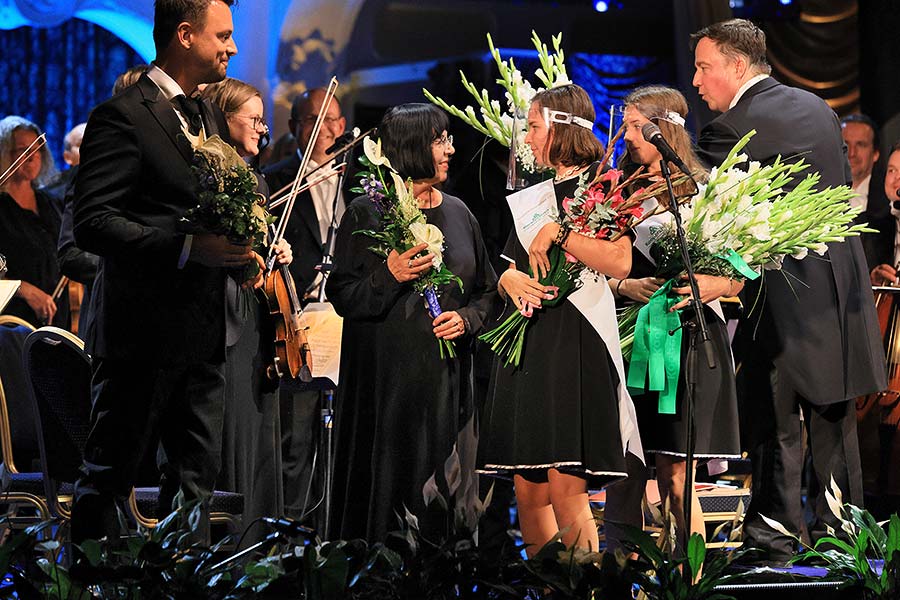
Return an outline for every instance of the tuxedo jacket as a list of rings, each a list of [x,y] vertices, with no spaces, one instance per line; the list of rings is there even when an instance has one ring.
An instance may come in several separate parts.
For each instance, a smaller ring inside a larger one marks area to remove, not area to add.
[[[121,360],[143,360],[152,365],[181,365],[224,360],[225,307],[224,303],[225,269],[209,268],[189,261],[179,270],[178,264],[186,236],[181,221],[186,211],[197,205],[196,186],[191,170],[193,151],[172,105],[148,76],[143,75],[136,84],[96,107],[89,118],[81,148],[81,162],[75,185],[74,232],[78,247],[101,257],[94,293],[96,321],[87,346],[95,356]],[[204,99],[202,110],[206,137],[218,134],[227,140],[227,126],[220,110]]]
[[[310,190],[297,195],[295,203],[284,237],[292,246],[293,260],[289,268],[294,279],[298,293],[303,296],[314,281],[318,272],[315,267],[321,262],[324,242],[321,235],[318,218]],[[264,169],[263,173],[271,193],[276,193],[285,186],[293,182],[300,166],[301,160],[298,153],[294,152],[288,157]],[[276,209],[273,213],[280,217],[283,209]]]
[[[871,176],[866,209],[858,215],[857,222],[866,224],[877,232],[873,233],[863,233],[860,237],[870,271],[875,267],[881,264],[894,264],[894,245],[896,229],[896,219],[891,212],[890,202],[884,190],[885,176],[884,169],[876,165]]]
[[[885,389],[885,363],[864,254],[858,238],[851,238],[845,242],[829,244],[826,254],[820,257],[812,252],[805,260],[785,259],[782,271],[767,271],[761,279],[746,284],[742,297],[749,314],[741,324],[735,343],[737,357],[772,360],[780,377],[786,378],[790,387],[814,404],[834,403]],[[737,141],[753,128],[757,132],[744,149],[750,160],[771,164],[779,155],[790,160],[803,159],[810,167],[804,173],[820,172],[819,188],[847,184],[851,179],[837,116],[824,101],[811,93],[783,85],[770,76],[749,88],[734,107],[719,116],[702,129],[698,141],[701,157],[717,166]]]

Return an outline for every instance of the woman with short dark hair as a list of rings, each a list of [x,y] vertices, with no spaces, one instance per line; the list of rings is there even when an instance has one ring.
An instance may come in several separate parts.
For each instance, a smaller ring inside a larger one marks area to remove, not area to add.
[[[336,450],[330,537],[382,540],[387,532],[399,528],[396,516],[408,509],[419,518],[419,526],[425,535],[442,532],[449,515],[427,511],[422,490],[431,479],[446,496],[445,465],[453,465],[456,503],[474,501],[476,492],[474,472],[475,451],[472,349],[496,290],[496,276],[488,260],[478,223],[462,201],[441,191],[438,186],[447,179],[449,161],[454,152],[446,114],[431,104],[406,104],[389,109],[378,128],[383,153],[400,175],[413,180],[413,193],[428,222],[442,230],[445,242],[443,261],[463,282],[462,290],[454,284],[438,290],[443,314],[431,320],[412,283],[431,267],[432,254],[425,254],[425,243],[402,254],[392,251],[385,261],[370,249],[372,239],[356,232],[381,228],[378,211],[369,197],[358,197],[348,207],[337,233],[333,271],[327,282],[327,295],[344,319],[341,361],[341,380],[336,399]],[[436,338],[454,340],[458,358],[441,359]]]
[[[514,230],[503,253],[512,263],[499,279],[499,291],[519,311],[529,304],[534,308],[519,367],[511,368],[496,360],[492,391],[483,421],[479,463],[482,473],[513,475],[523,541],[532,556],[561,530],[563,543],[597,551],[598,531],[588,501],[588,492],[626,475],[626,451],[641,456],[633,406],[624,386],[620,351],[611,292],[602,283],[604,275],[625,278],[631,266],[631,241],[626,235],[614,242],[562,231],[559,222],[546,223],[526,250]],[[583,174],[589,182],[601,166],[603,148],[592,132],[595,111],[584,89],[571,84],[537,93],[528,112],[528,133],[525,139],[539,164],[556,170],[554,188],[559,215],[564,213],[563,199],[573,197]],[[584,314],[569,298],[552,308],[540,309],[542,300],[553,299],[554,290],[528,274],[546,270],[551,243],[558,246],[597,273],[597,284],[589,301],[593,308]]]

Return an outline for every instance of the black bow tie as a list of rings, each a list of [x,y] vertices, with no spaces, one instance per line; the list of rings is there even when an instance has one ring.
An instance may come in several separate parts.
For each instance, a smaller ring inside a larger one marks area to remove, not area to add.
[[[192,135],[199,135],[202,129],[202,120],[200,103],[199,99],[188,98],[184,95],[179,95],[174,98],[188,123],[188,129]]]

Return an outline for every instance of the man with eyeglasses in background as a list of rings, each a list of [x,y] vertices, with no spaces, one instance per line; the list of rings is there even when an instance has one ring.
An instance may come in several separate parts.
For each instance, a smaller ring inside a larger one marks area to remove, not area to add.
[[[314,526],[325,525],[314,515],[311,521],[304,519],[322,496],[321,478],[312,488],[312,461],[319,424],[319,393],[315,391],[296,392],[282,388],[281,410],[285,516],[306,521]],[[323,279],[315,267],[321,262],[329,227],[333,220],[336,228],[345,210],[344,192],[338,189],[339,176],[335,176],[298,195],[285,234],[294,251],[294,260],[289,267],[300,295],[308,299],[315,299]],[[280,190],[294,181],[326,94],[325,88],[313,88],[296,97],[292,105],[288,127],[298,141],[298,152],[266,168],[263,172],[274,200],[281,195]],[[333,157],[326,152],[345,131],[346,125],[338,98],[333,98],[326,110],[318,138],[312,149],[307,173],[324,163],[333,163]],[[316,179],[328,166],[312,176]],[[355,166],[350,166],[351,172],[355,172]]]

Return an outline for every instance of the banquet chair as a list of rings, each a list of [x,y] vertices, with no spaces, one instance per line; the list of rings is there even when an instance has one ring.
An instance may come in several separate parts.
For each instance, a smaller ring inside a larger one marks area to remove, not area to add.
[[[26,321],[11,315],[0,315],[0,453],[2,460],[0,467],[0,505],[7,507],[7,522],[14,527],[23,527],[52,519],[52,514],[44,496],[43,474],[38,471],[19,472],[20,465],[31,465],[32,459],[37,460],[39,456],[36,428],[33,419],[32,402],[26,376],[22,364],[22,353],[25,340],[35,328]]]
[[[42,463],[45,475],[46,497],[52,514],[67,522],[71,516],[68,504],[59,500],[59,482],[73,484],[79,476],[84,451],[91,424],[91,357],[85,352],[82,340],[69,332],[55,327],[42,327],[27,337],[25,344],[24,361],[34,395],[34,409],[39,428],[39,438]],[[240,515],[244,509],[242,495],[216,491],[210,503],[210,520],[212,524],[225,524],[230,534],[240,530]],[[138,526],[153,528],[158,521],[146,515],[155,514],[159,488],[132,489],[126,510]]]

